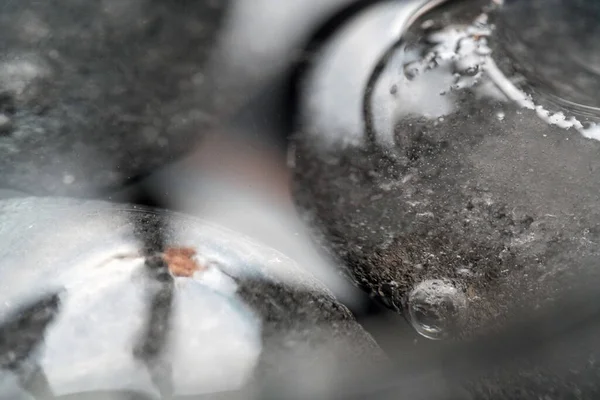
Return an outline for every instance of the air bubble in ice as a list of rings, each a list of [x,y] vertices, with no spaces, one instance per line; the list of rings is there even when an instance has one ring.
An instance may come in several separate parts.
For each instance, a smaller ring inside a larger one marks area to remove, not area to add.
[[[414,287],[408,298],[408,310],[410,321],[415,330],[421,335],[427,338],[435,340],[443,339],[451,334],[462,316],[467,306],[466,296],[449,281],[444,279],[432,279],[421,282]]]

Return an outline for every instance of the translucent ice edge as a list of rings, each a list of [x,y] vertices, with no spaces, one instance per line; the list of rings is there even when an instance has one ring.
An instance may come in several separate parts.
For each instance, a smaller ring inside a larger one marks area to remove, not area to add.
[[[524,108],[535,110],[538,117],[547,123],[565,129],[573,128],[585,137],[589,139],[600,140],[600,126],[596,123],[590,123],[585,126],[580,120],[573,116],[568,117],[561,111],[557,112],[553,112],[540,105],[536,105],[530,95],[526,93],[514,85],[500,70],[492,58],[488,57],[485,63],[485,68],[489,77],[494,83],[504,94],[509,99]]]
[[[494,29],[488,23],[488,17],[487,13],[482,13],[471,25],[463,26],[450,26],[429,35],[428,40],[434,45],[423,58],[408,64],[413,66],[413,74],[418,77],[426,70],[430,71],[438,70],[449,77],[441,82],[438,89],[444,92],[473,88],[481,95],[488,95],[500,100],[508,100],[512,101],[521,107],[535,111],[537,116],[547,123],[565,129],[573,128],[586,138],[600,140],[600,125],[596,123],[584,123],[575,116],[568,116],[562,111],[554,112],[535,103],[530,95],[518,87],[507,77],[500,70],[492,58],[492,52],[486,40]],[[475,72],[472,76],[459,74],[452,85],[449,85],[451,75],[447,71],[450,64],[459,69],[463,64],[466,70],[469,66]],[[437,118],[452,112],[454,108],[446,98],[446,103],[438,107],[437,111],[423,116]],[[479,83],[484,83],[484,74],[501,93],[500,97],[491,92],[485,94],[486,89],[483,85],[475,86]],[[414,110],[406,107],[406,99],[402,99],[396,112],[396,118]],[[412,90],[419,90],[419,80],[414,80]],[[435,76],[428,76],[427,82],[431,85],[432,79],[440,79]],[[436,67],[429,69],[428,64],[435,59]],[[401,82],[408,82],[407,77],[401,76]],[[409,95],[414,98],[414,92]]]
[[[509,78],[504,75],[492,58],[492,52],[485,41],[468,49],[472,56],[481,57],[479,66],[487,76],[507,98],[523,108],[534,110],[539,118],[549,124],[565,129],[573,128],[588,139],[600,140],[600,126],[595,123],[589,123],[585,125],[576,116],[566,116],[562,111],[554,112],[536,104],[530,95],[512,83]],[[482,13],[473,24],[461,29],[454,30],[452,35],[441,31],[436,37],[439,43],[436,47],[443,49],[459,48],[464,51],[458,54],[462,58],[470,56],[465,50],[465,46],[457,46],[461,41],[471,36],[479,30],[478,35],[487,36],[492,32],[493,28],[487,25],[488,16]],[[449,59],[458,56],[450,54]]]

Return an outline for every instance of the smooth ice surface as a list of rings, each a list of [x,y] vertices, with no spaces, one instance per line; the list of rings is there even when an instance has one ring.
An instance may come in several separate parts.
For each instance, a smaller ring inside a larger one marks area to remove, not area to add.
[[[143,330],[147,308],[144,286],[144,264],[141,258],[134,261],[122,261],[118,260],[83,271],[77,271],[71,276],[64,277],[65,291],[62,297],[62,309],[52,326],[47,331],[41,365],[55,394],[62,395],[81,391],[125,389],[147,391],[152,385],[147,371],[139,362],[134,359],[132,350],[138,337]]]
[[[224,293],[216,290],[230,291],[232,281],[225,287],[226,276],[217,277],[219,271],[213,271],[210,284],[215,285],[217,290],[193,279],[183,278],[176,278],[177,295],[174,304],[173,333],[168,351],[173,368],[173,381],[177,395],[186,395],[231,390],[241,387],[250,376],[261,352],[260,322],[244,304],[228,297],[232,293]]]
[[[64,278],[63,308],[55,322],[47,331],[41,364],[55,394],[61,395],[93,390],[135,390],[157,395],[145,366],[133,357],[133,350],[144,328],[153,284],[145,275],[143,258],[110,261],[85,271],[77,271],[72,275]],[[201,271],[192,278],[176,278],[172,317],[167,349],[164,357],[171,366],[175,393],[180,395],[205,393],[235,389],[244,384],[256,363],[261,350],[260,322],[242,302],[235,298],[236,282],[212,266],[204,277]]]

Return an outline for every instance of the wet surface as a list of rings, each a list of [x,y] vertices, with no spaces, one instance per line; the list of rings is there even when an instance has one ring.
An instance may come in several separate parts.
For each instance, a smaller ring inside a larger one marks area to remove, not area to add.
[[[380,57],[366,89],[359,114],[367,123],[337,130],[303,116],[293,146],[296,202],[305,218],[313,226],[316,239],[333,255],[356,283],[388,307],[404,314],[422,336],[438,339],[440,333],[467,340],[443,361],[453,381],[463,381],[470,394],[458,392],[458,398],[492,399],[515,398],[595,398],[598,392],[593,320],[582,316],[596,307],[590,298],[566,307],[565,299],[576,299],[597,284],[599,189],[595,175],[600,144],[588,126],[576,124],[562,108],[548,109],[510,67],[513,60],[503,51],[490,16],[494,9],[489,2],[457,2],[417,19],[401,41]],[[338,48],[326,50],[306,82],[308,88],[322,77],[323,65],[344,52],[348,43],[340,39]],[[458,326],[444,326],[441,314],[459,309],[465,310]],[[335,121],[349,111],[330,102],[329,121]],[[313,110],[319,99],[308,91],[303,96],[305,110]],[[475,338],[507,330],[479,346]],[[435,290],[436,296],[429,296],[430,282],[438,282],[446,290]],[[481,363],[463,360],[479,353],[484,355]],[[458,294],[460,307],[442,294]],[[497,357],[487,358],[494,343],[499,345]],[[512,325],[520,317],[527,321],[519,329]],[[453,348],[452,339],[437,350]]]
[[[326,244],[340,259],[357,282],[391,307],[403,311],[409,290],[426,279],[448,279],[460,285],[469,302],[469,323],[464,327],[467,331],[488,330],[500,325],[509,310],[534,309],[553,299],[556,293],[575,287],[582,280],[597,279],[593,260],[597,257],[598,187],[593,173],[597,168],[598,142],[540,120],[534,111],[521,108],[493,90],[483,68],[475,74],[466,73],[468,79],[475,78],[469,85],[459,85],[456,80],[460,76],[444,58],[443,48],[435,47],[439,40],[430,34],[424,35],[419,25],[428,19],[443,24],[452,14],[442,14],[421,19],[407,35],[380,79],[391,83],[386,96],[395,109],[389,130],[377,131],[375,139],[365,134],[362,140],[335,147],[330,144],[331,132],[324,132],[320,143],[313,126],[309,133],[296,135],[295,147],[296,197],[301,208],[320,232]],[[406,75],[406,65],[414,62],[414,57],[430,57],[427,47],[434,47],[433,64],[416,77]],[[470,8],[468,13],[453,10],[465,21],[474,21],[483,9]],[[480,37],[489,34],[476,31],[459,43],[464,46],[469,37]],[[407,91],[412,103],[407,105],[403,91]],[[377,118],[381,110],[376,107],[371,110]],[[446,106],[432,110],[437,101]],[[421,90],[422,97],[414,96],[415,90]]]
[[[7,171],[0,185],[29,192],[94,196],[108,188],[124,188],[124,192],[104,196],[127,205],[46,198],[32,199],[13,189],[0,189],[0,207],[0,335],[0,398],[35,399],[270,398],[318,398],[529,399],[598,398],[596,299],[598,230],[597,139],[591,115],[570,104],[553,102],[516,67],[524,59],[506,50],[506,30],[526,21],[516,19],[500,30],[490,1],[455,2],[416,21],[392,50],[409,16],[427,2],[406,1],[408,11],[395,14],[399,3],[368,7],[365,3],[335,17],[328,29],[343,21],[342,39],[318,47],[304,87],[300,131],[293,140],[288,163],[295,172],[295,197],[317,240],[351,278],[377,300],[408,320],[404,325],[382,312],[362,321],[397,363],[391,370],[379,347],[325,286],[304,271],[323,267],[308,256],[298,265],[278,252],[244,237],[242,231],[305,255],[308,248],[289,245],[299,234],[300,224],[281,229],[287,196],[286,175],[267,153],[251,155],[249,142],[205,148],[191,170],[176,168],[151,182],[152,194],[122,184],[179,156],[214,123],[207,111],[215,100],[220,109],[245,102],[272,74],[277,81],[307,32],[306,21],[350,2],[343,0],[325,4],[302,16],[300,3],[269,9],[278,17],[278,32],[293,32],[294,41],[285,42],[283,34],[255,42],[249,32],[267,25],[245,17],[269,2],[237,6],[225,24],[241,26],[224,39],[222,87],[227,89],[220,98],[205,98],[203,69],[209,53],[187,51],[190,47],[209,48],[214,38],[196,24],[199,14],[220,27],[223,9],[211,2],[135,1],[72,6],[73,14],[65,15],[56,4],[6,4],[6,57],[0,61],[0,148]],[[246,110],[248,115],[237,122],[245,135],[263,135],[280,122],[272,114],[291,112],[280,105],[285,89],[266,87],[269,99]],[[128,205],[132,202],[189,211],[235,228],[236,233],[191,216]],[[260,195],[250,201],[244,197],[249,186]],[[350,42],[349,52],[328,53]],[[67,16],[76,20],[67,28],[61,23]],[[199,172],[221,171],[197,180]],[[237,43],[243,35],[252,45]]]

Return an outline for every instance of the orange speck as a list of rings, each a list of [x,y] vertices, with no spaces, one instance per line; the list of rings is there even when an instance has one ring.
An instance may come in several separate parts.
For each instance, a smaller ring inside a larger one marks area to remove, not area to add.
[[[176,247],[174,248],[169,248],[164,252],[163,257],[168,266],[171,273],[176,276],[183,277],[192,277],[195,272],[206,269],[205,267],[198,264],[193,258],[197,253],[194,249],[187,247]]]

